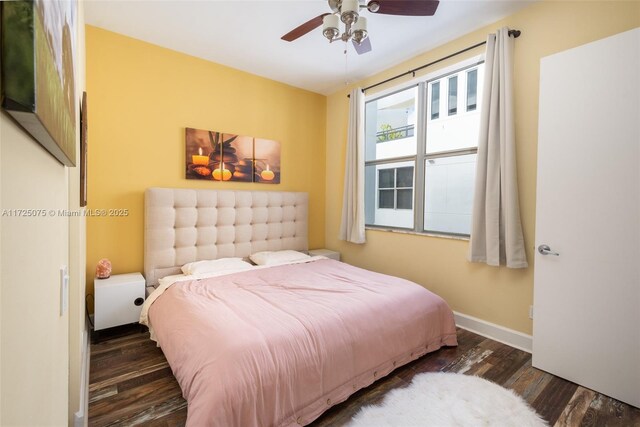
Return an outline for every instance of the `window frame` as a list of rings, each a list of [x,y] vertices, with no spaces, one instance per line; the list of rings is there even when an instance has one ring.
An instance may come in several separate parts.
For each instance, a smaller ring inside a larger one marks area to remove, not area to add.
[[[457,103],[462,104],[455,115],[448,116],[449,79],[452,75],[464,72],[466,77],[473,67],[477,67],[485,62],[484,55],[479,55],[412,80],[408,82],[371,95],[365,95],[365,103],[375,101],[418,85],[416,105],[418,121],[415,127],[416,145],[416,155],[365,161],[363,167],[404,162],[414,162],[413,211],[413,228],[371,224],[365,223],[365,229],[385,231],[392,231],[415,234],[469,240],[469,234],[425,230],[424,223],[426,162],[431,159],[473,154],[477,154],[477,147],[449,150],[427,153],[426,149],[427,139],[426,131],[428,123],[435,120],[446,120],[462,114],[479,113],[480,107],[477,101],[478,87],[476,91],[476,110],[467,111],[467,78],[465,78],[463,97],[461,97],[458,83]],[[428,90],[429,84],[440,80],[439,95],[441,102],[443,92],[442,81],[447,81],[446,100],[446,115],[440,114],[439,119],[431,119],[431,101]],[[397,203],[397,197],[394,190],[394,210]],[[378,176],[376,173],[376,199],[379,188],[377,186]],[[396,172],[393,179],[397,179]]]

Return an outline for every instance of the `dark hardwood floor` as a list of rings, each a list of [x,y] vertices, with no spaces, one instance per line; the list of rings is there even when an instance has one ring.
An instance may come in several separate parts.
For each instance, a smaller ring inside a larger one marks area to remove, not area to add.
[[[458,328],[459,346],[439,350],[402,367],[365,389],[358,391],[346,401],[331,408],[311,425],[316,426],[340,426],[348,422],[361,406],[380,402],[388,390],[407,386],[415,375],[424,372],[454,372],[480,376],[513,390],[520,395],[552,426],[640,426],[640,410],[532,367],[530,354]],[[182,426],[186,421],[187,404],[162,352],[149,338],[148,332],[140,326],[126,326],[93,335],[91,348],[89,426],[123,425]]]

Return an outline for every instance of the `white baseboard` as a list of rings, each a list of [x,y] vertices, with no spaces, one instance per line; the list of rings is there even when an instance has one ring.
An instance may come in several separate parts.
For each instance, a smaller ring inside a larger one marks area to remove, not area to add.
[[[532,354],[532,345],[533,337],[529,335],[471,316],[454,311],[454,317],[457,326],[461,328],[477,334],[494,340]]]
[[[74,418],[73,423],[74,427],[84,427],[88,425],[88,421],[87,417],[88,411],[88,403],[89,399],[88,395],[89,387],[90,350],[90,348],[88,324],[86,324],[86,328],[83,335],[83,357],[81,378],[80,403],[80,410],[74,414]]]
[[[74,421],[73,426],[76,427],[84,427],[85,425],[85,421],[84,412],[79,411],[74,414]]]

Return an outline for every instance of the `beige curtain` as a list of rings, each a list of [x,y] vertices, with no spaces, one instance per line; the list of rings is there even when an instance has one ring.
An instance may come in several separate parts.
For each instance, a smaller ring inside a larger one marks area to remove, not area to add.
[[[519,211],[515,146],[513,91],[513,48],[514,40],[508,34],[509,29],[505,27],[488,36],[485,66],[484,93],[481,111],[481,117],[470,243],[468,259],[473,262],[482,262],[494,266],[505,265],[512,268],[524,268],[528,266],[526,256]]]
[[[359,87],[351,90],[350,99],[350,105],[345,168],[342,216],[339,239],[359,244],[365,243],[364,185],[364,136],[365,132],[364,123],[364,95]]]

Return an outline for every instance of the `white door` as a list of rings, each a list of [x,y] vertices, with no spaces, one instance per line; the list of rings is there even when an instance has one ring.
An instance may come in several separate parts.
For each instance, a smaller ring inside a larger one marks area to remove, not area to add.
[[[535,251],[533,366],[640,408],[640,42],[640,29],[629,31],[541,59],[540,86],[536,232]],[[548,245],[551,253],[544,255],[539,252],[540,245]]]

